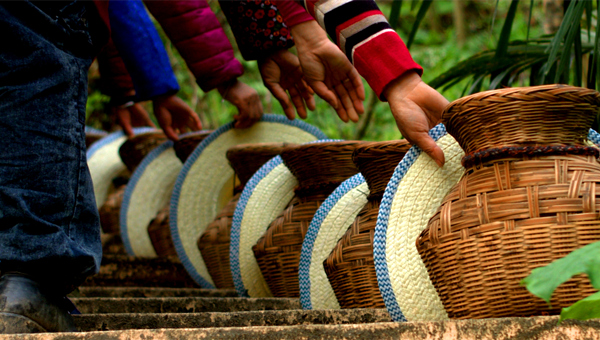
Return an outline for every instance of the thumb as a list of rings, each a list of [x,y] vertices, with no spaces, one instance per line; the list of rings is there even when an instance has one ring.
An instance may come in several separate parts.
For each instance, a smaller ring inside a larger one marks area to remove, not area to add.
[[[417,146],[433,159],[439,167],[443,167],[445,163],[445,157],[443,151],[431,137],[427,132],[420,131],[422,132],[413,131],[409,133],[407,132],[401,131],[403,136],[412,144]]]

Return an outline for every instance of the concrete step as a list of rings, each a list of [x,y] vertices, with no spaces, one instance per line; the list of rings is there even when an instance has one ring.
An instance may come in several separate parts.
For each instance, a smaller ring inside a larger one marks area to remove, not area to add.
[[[230,312],[260,310],[273,310],[302,309],[298,299],[270,298],[200,297],[182,297],[174,298],[170,297],[154,298],[93,298],[70,298],[82,314],[130,313],[189,313],[212,312]]]
[[[188,288],[197,288],[198,286],[189,275],[177,258],[154,258],[150,259],[138,258],[121,255],[105,255],[102,260],[102,263],[98,274],[89,278],[84,282],[83,286],[118,286],[141,287],[165,287]]]
[[[351,309],[347,310],[296,310],[260,311],[217,313],[172,313],[150,314],[84,314],[74,316],[78,327],[83,331],[96,331],[138,329],[181,328],[234,327],[263,326],[305,325],[312,324],[343,324],[383,322],[391,321],[387,311],[383,309]]]
[[[82,286],[76,291],[70,294],[70,297],[129,297],[133,298],[154,297],[236,297],[237,295],[236,290],[216,289],[184,288],[171,288],[149,287],[102,287]]]
[[[265,326],[255,327],[199,328],[106,331],[73,333],[49,333],[0,336],[0,339],[21,340],[97,340],[120,339],[169,340],[182,339],[234,339],[238,340],[305,339],[363,339],[367,340],[382,339],[417,340],[425,339],[454,340],[478,339],[487,340],[524,340],[537,339],[552,340],[575,339],[600,339],[600,320],[576,321],[566,321],[557,326],[558,317],[538,317],[536,318],[518,318],[475,320],[454,320],[439,322],[377,323],[334,325]]]

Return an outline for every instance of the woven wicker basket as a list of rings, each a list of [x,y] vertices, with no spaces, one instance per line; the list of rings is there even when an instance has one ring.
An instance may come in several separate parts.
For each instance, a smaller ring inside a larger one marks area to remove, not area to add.
[[[358,215],[348,230],[343,236],[327,259],[323,263],[328,278],[336,295],[338,302],[342,308],[385,308],[378,286],[373,257],[373,240],[380,203],[387,185],[397,165],[409,149],[410,145],[406,140],[386,142],[373,142],[357,148],[353,155],[353,161],[365,178],[369,188],[368,202]]]
[[[310,223],[315,213],[321,204],[340,183],[359,172],[352,161],[352,153],[356,147],[364,143],[356,141],[346,141],[342,142],[327,142],[310,144],[287,148],[282,152],[281,156],[286,165],[299,181],[299,185],[295,192],[295,196],[287,207],[270,225],[266,232],[252,248],[261,271],[274,296],[279,297],[299,297],[298,269],[302,244]]]
[[[108,194],[106,200],[99,210],[100,221],[103,232],[109,234],[115,234],[120,232],[119,215],[126,187],[128,181],[128,177],[119,176],[113,180],[114,190]]]
[[[230,242],[230,230],[235,209],[244,186],[256,171],[269,160],[279,154],[287,144],[281,143],[259,143],[255,144],[246,144],[235,146],[229,149],[227,153],[227,157],[241,184],[235,188],[236,193],[219,214],[212,223],[210,223],[205,231],[198,240],[198,247],[201,253],[210,275],[217,288],[234,288],[229,262]]]
[[[484,92],[457,100],[448,106],[442,116],[448,130],[466,152],[463,162],[467,172],[450,192],[417,240],[417,247],[444,306],[450,318],[483,318],[553,314],[594,292],[587,278],[580,275],[561,285],[554,293],[550,306],[527,291],[519,282],[534,269],[564,256],[573,250],[600,239],[600,189],[600,166],[597,148],[586,146],[586,136],[600,105],[600,94],[592,90],[567,86],[551,85],[529,88],[513,88]]]
[[[167,137],[161,132],[150,132],[139,134],[129,139],[123,143],[119,149],[120,158],[130,171],[133,172],[142,161],[146,155],[152,151],[155,148],[166,141]]]
[[[212,131],[198,131],[200,132],[191,133],[186,136],[182,137],[174,143],[174,149],[177,156],[184,164],[187,159],[195,149]]]
[[[150,223],[148,227],[148,233],[155,251],[159,257],[176,257],[177,253],[170,233],[169,216],[169,205],[160,210],[155,218]]]

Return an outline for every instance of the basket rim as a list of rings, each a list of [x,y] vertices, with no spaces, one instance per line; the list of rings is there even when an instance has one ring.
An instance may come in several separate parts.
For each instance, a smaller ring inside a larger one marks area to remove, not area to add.
[[[483,91],[460,98],[448,104],[444,109],[442,115],[442,122],[446,123],[460,111],[462,106],[475,101],[484,101],[496,97],[504,99],[503,102],[509,101],[514,102],[520,101],[525,103],[530,102],[521,98],[512,100],[509,95],[518,94],[530,94],[542,92],[551,92],[556,91],[581,93],[581,100],[593,105],[600,106],[600,93],[595,90],[563,84],[551,84],[525,87],[513,87],[491,90]]]

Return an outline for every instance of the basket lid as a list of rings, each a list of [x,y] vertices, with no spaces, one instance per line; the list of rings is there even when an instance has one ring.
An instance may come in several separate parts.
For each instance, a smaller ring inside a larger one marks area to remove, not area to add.
[[[189,156],[194,150],[213,130],[203,130],[201,131],[193,132],[188,134],[182,135],[179,140],[175,142],[173,147],[177,156],[184,164]]]
[[[261,166],[274,157],[280,154],[285,147],[295,145],[297,144],[283,143],[255,143],[253,144],[243,144],[234,146],[228,149],[226,156],[239,179],[242,187],[244,186]]]
[[[573,145],[584,145],[589,130],[598,112],[600,101],[600,93],[594,90],[566,85],[553,84],[540,86],[509,88],[487,91],[464,97],[449,104],[443,112],[442,119],[447,129],[467,154],[482,150],[500,148],[508,146],[529,146],[558,144]]]
[[[136,135],[123,143],[119,149],[119,154],[123,162],[132,173],[142,161],[147,154],[160,144],[164,143],[167,139],[166,135],[162,132],[158,131],[154,131]]]
[[[291,146],[286,148],[282,151],[281,156],[285,164],[298,180],[299,184],[297,190],[300,190],[323,187],[335,187],[350,177],[358,173],[358,170],[352,160],[352,154],[357,146],[367,143],[360,141],[335,141],[331,142],[312,143],[296,146]]]
[[[398,140],[394,141],[374,142],[357,147],[352,156],[354,162],[365,179],[369,187],[370,194],[368,199],[381,199],[384,193],[386,187],[396,167],[411,147],[410,143],[405,140]]]

